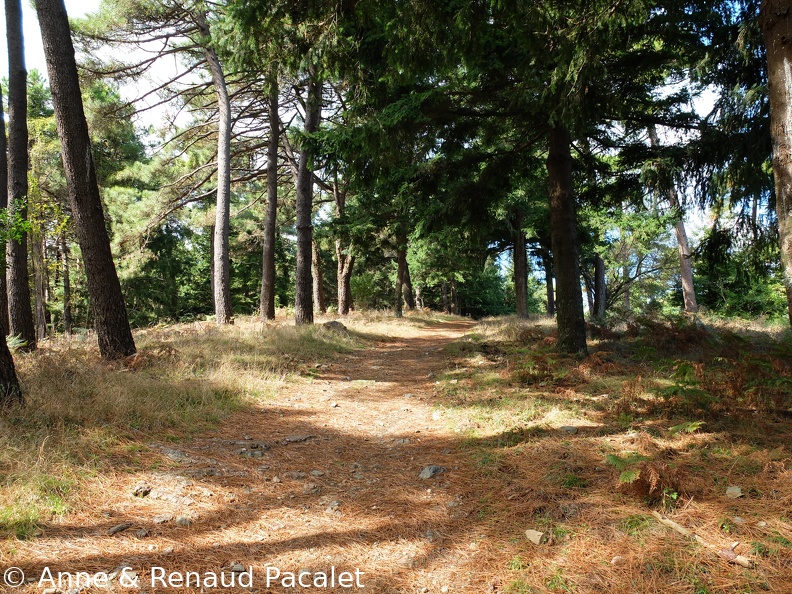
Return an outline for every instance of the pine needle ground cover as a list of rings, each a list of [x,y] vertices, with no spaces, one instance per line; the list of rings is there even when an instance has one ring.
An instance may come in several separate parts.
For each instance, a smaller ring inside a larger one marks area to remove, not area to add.
[[[498,319],[475,324],[459,318],[357,314],[342,322],[350,329],[294,328],[285,319],[267,327],[247,319],[221,330],[208,323],[163,327],[138,332],[139,355],[124,365],[107,366],[85,340],[56,343],[17,359],[30,407],[2,420],[0,565],[20,568],[29,579],[39,580],[43,571],[111,573],[127,565],[148,592],[153,569],[229,576],[249,568],[255,581],[250,588],[237,581],[232,591],[299,592],[287,582],[265,580],[278,570],[283,577],[359,570],[368,592],[792,592],[792,460],[789,416],[790,342],[766,330],[697,325],[675,320],[643,320],[619,329],[595,329],[589,358],[577,359],[556,355],[551,322]],[[661,523],[654,514],[672,520],[701,538],[689,538]],[[751,560],[748,568],[729,562],[727,551]],[[41,592],[36,580],[13,592]],[[177,589],[200,592],[204,584]],[[110,587],[123,592],[116,575]],[[356,591],[337,586],[323,591]]]

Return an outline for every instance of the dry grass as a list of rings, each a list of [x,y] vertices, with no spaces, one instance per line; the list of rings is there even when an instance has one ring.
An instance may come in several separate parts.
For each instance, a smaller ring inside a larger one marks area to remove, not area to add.
[[[552,351],[553,329],[546,320],[486,320],[449,350],[456,358],[455,368],[447,373],[438,391],[449,410],[449,426],[466,434],[466,448],[493,492],[485,507],[493,545],[487,587],[503,592],[719,592],[792,591],[792,431],[786,411],[792,409],[792,357],[787,331],[762,333],[755,327],[735,338],[734,328],[715,324],[682,326],[652,322],[619,339],[594,341],[587,359],[560,356]],[[648,513],[658,508],[721,549],[732,546],[755,562],[753,570],[731,565],[710,551],[658,524]],[[546,532],[551,542],[536,547],[521,537],[525,528]],[[732,500],[724,494],[732,484],[741,487],[744,496]]]
[[[156,328],[137,333],[141,355],[132,368],[102,364],[92,347],[72,341],[17,358],[31,407],[0,421],[1,526],[0,566],[18,565],[34,576],[46,565],[64,570],[107,571],[126,561],[142,573],[154,564],[177,570],[218,571],[237,562],[254,567],[259,593],[298,591],[261,587],[268,563],[289,571],[363,568],[367,592],[403,594],[418,592],[499,593],[560,592],[626,594],[663,591],[685,593],[792,591],[792,431],[781,411],[790,404],[780,395],[790,367],[788,344],[765,334],[736,339],[726,330],[641,326],[619,339],[595,341],[586,360],[556,355],[551,321],[487,320],[476,326],[455,318],[357,313],[343,321],[350,333],[294,327],[284,318],[266,326],[249,319],[220,330],[209,324]],[[656,522],[650,511],[661,510],[721,549],[732,546],[755,562],[753,569],[739,568]],[[447,472],[428,482],[416,477],[427,464],[443,465]],[[191,526],[153,522],[161,514],[189,516]],[[158,490],[156,496],[132,497],[133,488],[144,481]],[[527,528],[545,532],[549,541],[535,546],[524,537]],[[131,529],[111,537],[107,529],[124,521]],[[727,487],[741,486],[742,498],[726,498]],[[737,402],[739,389],[751,395]]]

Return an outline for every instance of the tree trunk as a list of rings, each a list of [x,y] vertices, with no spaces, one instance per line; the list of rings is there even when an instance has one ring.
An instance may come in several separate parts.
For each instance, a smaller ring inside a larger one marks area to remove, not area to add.
[[[557,344],[559,351],[567,353],[587,353],[585,322],[581,290],[577,230],[572,172],[571,141],[569,131],[563,128],[553,127],[549,134],[549,149],[547,161],[552,249],[553,253],[556,282],[556,299],[558,340]]]
[[[351,279],[355,258],[353,254],[353,246],[351,242],[344,246],[344,240],[339,236],[335,241],[335,248],[337,263],[337,280],[338,314],[347,316],[352,306],[351,283]],[[341,191],[336,174],[333,186],[334,199],[336,204],[337,216],[338,221],[343,221],[345,213],[346,190]]]
[[[351,279],[355,258],[351,253],[352,247],[350,244],[346,250],[343,248],[341,240],[337,239],[335,243],[336,248],[337,268],[338,313],[341,315],[347,315],[352,307]]]
[[[47,295],[46,287],[47,283],[46,276],[46,263],[44,253],[44,238],[32,233],[31,237],[32,243],[32,254],[34,274],[35,290],[35,324],[37,341],[45,339],[47,335],[46,307]]]
[[[28,167],[27,90],[27,74],[25,65],[21,5],[20,0],[6,0],[5,4],[9,66],[8,118],[9,122],[8,151],[8,169],[9,213],[15,218],[27,220]],[[7,249],[8,269],[8,298],[10,334],[20,336],[25,342],[25,350],[36,349],[36,337],[31,306],[28,269],[27,233],[22,232],[9,240]]]
[[[71,290],[69,264],[69,247],[64,234],[60,239],[61,243],[61,257],[63,284],[63,305],[64,327],[64,333],[68,336],[72,335],[73,324],[71,302]]]
[[[414,290],[412,282],[408,263],[406,257],[406,251],[405,253],[403,287],[403,299],[405,308],[409,310],[414,310],[416,307],[416,302],[414,294]]]
[[[219,59],[214,49],[208,45],[203,48],[209,68],[218,103],[217,178],[216,209],[213,258],[214,264],[214,289],[213,293],[216,321],[218,325],[233,324],[233,315],[230,287],[230,267],[229,246],[230,224],[230,144],[232,128],[230,101],[224,73]],[[195,20],[208,44],[211,34],[205,14],[198,13]]]
[[[443,281],[441,285],[442,296],[443,308],[444,313],[449,314],[451,313],[451,306],[449,297],[448,284],[446,281]]]
[[[665,190],[671,207],[678,213],[678,219],[675,225],[675,231],[680,259],[680,272],[685,312],[690,313],[696,313],[698,309],[694,286],[690,249],[681,208],[677,193],[672,181],[668,181],[668,186]],[[651,147],[659,147],[659,140],[654,126],[650,126],[648,131]]]
[[[527,280],[527,263],[526,240],[525,234],[521,227],[523,219],[519,216],[515,223],[516,228],[514,239],[513,259],[514,273],[514,281],[516,304],[516,313],[519,319],[528,319],[528,306],[527,293],[528,289]]]
[[[403,290],[406,267],[406,245],[401,242],[397,250],[397,279],[396,283],[395,308],[394,314],[396,318],[401,318],[403,313]]]
[[[424,302],[422,294],[422,290],[420,285],[415,286],[415,295],[416,307],[422,310],[424,309]]]
[[[552,265],[552,260],[551,256],[543,253],[542,258],[543,267],[545,272],[546,296],[546,305],[547,315],[552,317],[555,316],[555,300],[554,279]]]
[[[459,301],[459,297],[458,293],[457,282],[455,278],[450,281],[450,289],[451,311],[452,314],[459,315],[461,310]]]
[[[313,304],[314,311],[322,314],[326,313],[323,283],[323,278],[321,268],[320,250],[317,242],[313,239],[312,244],[312,258]]]
[[[268,140],[267,167],[267,204],[264,231],[263,250],[262,283],[260,301],[260,313],[262,320],[275,320],[275,253],[278,203],[278,153],[280,132],[278,83],[277,78],[277,67],[273,66],[270,72],[269,114],[270,136]]]
[[[8,348],[4,333],[0,332],[0,409],[6,408],[15,405],[24,406],[25,402],[18,380],[15,369],[13,358]]]
[[[297,249],[296,268],[295,321],[297,325],[313,323],[312,292],[313,287],[311,266],[312,242],[313,173],[311,169],[312,152],[307,143],[303,141],[301,146],[298,167],[296,206]],[[322,100],[322,85],[319,80],[315,64],[309,67],[309,76],[306,103],[306,113],[304,125],[304,133],[309,136],[318,130],[321,116]]]
[[[792,327],[792,86],[789,81],[792,77],[792,12],[788,0],[762,0],[759,19],[767,51],[771,124],[771,136],[773,151],[773,167],[781,258],[783,269],[789,321]]]
[[[7,143],[5,121],[5,117],[3,113],[2,96],[2,88],[0,88],[0,209],[6,209],[8,206],[8,174],[7,151]],[[8,296],[7,289],[6,245],[5,241],[0,240],[0,333],[5,337],[9,332]]]
[[[69,200],[76,229],[77,239],[81,249],[101,355],[106,359],[114,359],[135,354],[135,346],[129,324],[119,281],[111,252],[90,144],[67,14],[62,0],[36,0],[36,5],[50,82]]]
[[[605,263],[600,254],[595,254],[594,297],[594,301],[593,316],[600,319],[604,318],[606,307],[606,292]]]

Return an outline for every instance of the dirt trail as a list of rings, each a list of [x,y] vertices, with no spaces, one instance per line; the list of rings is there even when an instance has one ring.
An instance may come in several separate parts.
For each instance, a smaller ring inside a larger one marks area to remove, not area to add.
[[[73,566],[90,571],[106,571],[127,563],[138,573],[144,591],[167,591],[150,585],[151,566],[173,571],[219,572],[238,564],[253,571],[255,592],[482,592],[471,572],[479,539],[474,523],[479,495],[471,492],[474,476],[458,447],[461,438],[450,429],[433,400],[434,376],[449,364],[443,346],[470,331],[472,323],[448,322],[425,327],[416,337],[392,339],[354,352],[318,369],[318,376],[284,386],[273,400],[235,414],[216,431],[185,443],[152,446],[168,463],[158,470],[118,477],[106,487],[122,495],[108,509],[97,511],[105,517],[99,527],[65,526],[37,542],[38,567],[57,558],[67,570]],[[357,579],[366,589],[322,587],[322,573],[330,579],[334,566],[337,573],[361,571]],[[319,583],[308,589],[289,582],[289,575],[308,570]],[[446,470],[429,480],[418,476],[430,464]],[[132,490],[144,482],[153,489],[147,497],[131,497]],[[123,522],[132,526],[111,537],[107,530]],[[67,542],[70,554],[62,555]]]

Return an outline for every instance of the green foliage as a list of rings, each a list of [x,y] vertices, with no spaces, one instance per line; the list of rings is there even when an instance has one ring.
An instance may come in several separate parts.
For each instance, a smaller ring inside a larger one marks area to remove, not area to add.
[[[619,456],[615,454],[608,454],[606,457],[606,462],[620,471],[619,480],[619,484],[628,484],[634,482],[640,478],[641,470],[635,466],[641,463],[652,459],[650,457],[644,456],[635,452],[631,452],[624,456]]]

